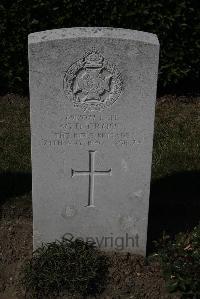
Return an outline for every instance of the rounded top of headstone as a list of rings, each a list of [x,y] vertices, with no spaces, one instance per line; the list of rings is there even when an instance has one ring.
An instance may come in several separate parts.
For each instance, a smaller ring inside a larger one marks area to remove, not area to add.
[[[133,40],[143,42],[149,44],[160,45],[157,37],[155,34],[139,31],[128,29],[117,28],[105,27],[75,27],[73,28],[66,28],[50,30],[38,32],[33,33],[29,34],[29,44],[42,42],[54,40],[71,39],[78,38],[105,38],[116,39]]]

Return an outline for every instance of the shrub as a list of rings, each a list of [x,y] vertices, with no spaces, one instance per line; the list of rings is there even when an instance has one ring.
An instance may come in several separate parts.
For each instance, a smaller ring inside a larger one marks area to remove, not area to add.
[[[195,227],[191,233],[181,233],[176,236],[174,240],[171,240],[169,237],[165,236],[163,238],[157,245],[159,249],[159,255],[161,259],[165,275],[166,275],[168,288],[171,292],[178,291],[182,292],[182,298],[199,298],[200,294],[200,224],[196,227]]]
[[[28,72],[27,49],[27,35],[32,32],[64,27],[85,26],[121,27],[151,32],[157,34],[159,38],[161,46],[159,77],[159,91],[175,88],[186,88],[192,91],[191,86],[198,90],[199,71],[200,29],[199,25],[200,13],[198,0],[159,0],[153,1],[145,0],[141,1],[133,0],[98,0],[94,1],[86,0],[34,0],[26,1],[20,0],[10,1],[2,0],[0,6],[1,28],[0,26],[1,49],[0,63],[1,67],[0,74],[1,90],[26,92],[28,89]]]
[[[67,292],[72,294],[77,293],[84,295],[92,294],[94,295],[102,292],[107,279],[108,269],[108,258],[98,251],[93,244],[87,243],[77,239],[73,241],[63,238],[62,241],[57,241],[49,244],[45,244],[34,252],[32,257],[24,266],[22,274],[22,282],[28,294],[37,298],[43,298],[46,296],[56,296],[64,294]]]

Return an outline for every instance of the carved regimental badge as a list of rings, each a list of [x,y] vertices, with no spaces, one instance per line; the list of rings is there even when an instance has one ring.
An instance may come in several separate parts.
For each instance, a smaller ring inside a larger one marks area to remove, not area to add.
[[[121,77],[119,72],[114,65],[110,63],[96,50],[92,50],[92,51],[88,53],[82,58],[70,66],[70,67],[66,72],[64,78],[64,87],[65,93],[68,99],[73,103],[74,107],[79,107],[86,111],[100,111],[112,105],[119,97],[121,93],[122,89],[122,82]]]

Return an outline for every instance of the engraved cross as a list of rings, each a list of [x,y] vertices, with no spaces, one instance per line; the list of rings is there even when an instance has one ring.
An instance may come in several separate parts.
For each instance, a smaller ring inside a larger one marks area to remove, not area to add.
[[[87,174],[89,177],[89,182],[88,201],[88,207],[94,207],[94,179],[96,175],[111,175],[112,173],[111,167],[109,170],[102,171],[104,170],[95,170],[95,151],[91,150],[89,152],[89,170],[87,171],[79,171],[71,169],[71,175],[72,177],[82,175],[86,176]]]

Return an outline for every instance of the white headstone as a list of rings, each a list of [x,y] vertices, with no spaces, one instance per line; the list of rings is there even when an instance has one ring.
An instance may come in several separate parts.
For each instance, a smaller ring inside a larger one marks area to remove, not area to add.
[[[129,251],[145,255],[146,247],[152,150],[154,117],[159,49],[158,38],[153,34],[124,29],[104,28],[68,28],[29,34],[29,54],[32,152],[33,198],[34,248],[40,246],[42,242],[54,241],[65,236],[71,238],[81,238],[86,241],[94,241],[102,250],[114,250]]]

